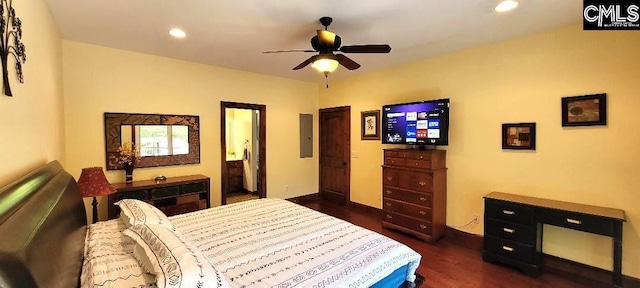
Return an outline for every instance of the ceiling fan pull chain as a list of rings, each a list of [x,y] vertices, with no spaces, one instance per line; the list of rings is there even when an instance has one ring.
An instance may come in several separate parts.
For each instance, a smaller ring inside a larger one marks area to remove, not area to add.
[[[326,85],[326,89],[330,88],[329,87],[328,78],[328,74],[330,74],[326,72],[324,73],[325,77]]]

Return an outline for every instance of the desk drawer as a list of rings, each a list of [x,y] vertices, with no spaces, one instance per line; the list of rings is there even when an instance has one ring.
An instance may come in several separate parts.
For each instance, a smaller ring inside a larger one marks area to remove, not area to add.
[[[554,210],[549,209],[540,215],[542,223],[568,228],[612,237],[614,236],[614,225],[613,221],[594,216],[571,212]]]
[[[491,199],[485,199],[485,215],[490,218],[526,225],[532,225],[534,220],[534,211],[531,207],[511,204],[506,202],[490,200]]]
[[[484,249],[488,252],[494,253],[500,255],[516,260],[528,263],[533,263],[533,256],[535,252],[533,246],[524,244],[509,240],[494,237],[485,235],[484,240]]]
[[[511,240],[531,245],[535,244],[536,240],[534,227],[529,227],[511,223],[509,222],[498,221],[493,219],[487,219],[485,226],[485,235],[493,236],[504,239]]]

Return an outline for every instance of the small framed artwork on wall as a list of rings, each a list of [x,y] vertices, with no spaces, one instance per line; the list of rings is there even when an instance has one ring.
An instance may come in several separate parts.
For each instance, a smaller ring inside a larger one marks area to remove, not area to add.
[[[561,104],[562,110],[562,126],[584,126],[605,125],[607,124],[606,93],[599,94],[587,95],[582,96],[566,97],[562,98]]]
[[[532,150],[535,150],[536,146],[536,123],[506,123],[502,125],[502,149]]]
[[[370,111],[365,111],[361,112],[361,140],[380,140],[380,129],[379,124],[380,114],[380,110],[374,110]]]

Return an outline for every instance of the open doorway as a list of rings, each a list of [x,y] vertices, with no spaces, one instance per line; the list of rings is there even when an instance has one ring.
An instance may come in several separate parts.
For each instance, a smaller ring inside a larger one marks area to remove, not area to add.
[[[230,102],[221,101],[221,202],[223,206],[229,203],[257,198],[265,198],[267,194],[266,187],[266,105]]]

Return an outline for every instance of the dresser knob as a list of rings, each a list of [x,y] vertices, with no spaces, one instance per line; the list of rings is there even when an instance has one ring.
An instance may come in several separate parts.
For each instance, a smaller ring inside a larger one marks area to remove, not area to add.
[[[421,182],[420,180],[419,185],[424,186],[426,185],[426,182],[422,181]]]
[[[507,215],[515,215],[515,212],[510,210],[503,210],[502,212]]]
[[[506,246],[502,246],[502,249],[507,251],[512,252],[514,251],[514,248]]]
[[[426,215],[426,213],[427,212],[423,211],[418,212],[422,215]]]
[[[388,202],[386,202],[385,205],[387,206],[391,206],[392,204]]]
[[[583,223],[579,220],[578,220],[567,218],[566,221],[567,222],[573,224],[580,225]]]
[[[428,227],[426,225],[422,224],[420,224],[420,228],[422,229],[426,229]]]
[[[427,200],[426,197],[420,197],[419,199],[422,201],[426,201]]]
[[[415,166],[419,166],[419,162],[418,164],[416,161]]]
[[[393,178],[394,177],[389,176],[388,175],[387,180],[391,181]]]
[[[390,215],[386,215],[385,214],[386,218],[390,219],[394,218]]]
[[[515,231],[514,229],[504,228],[503,227],[503,231],[509,233],[514,233]]]
[[[392,194],[392,191],[388,190],[384,191],[388,194]]]
[[[423,156],[421,155],[417,158],[419,159],[423,159]]]

